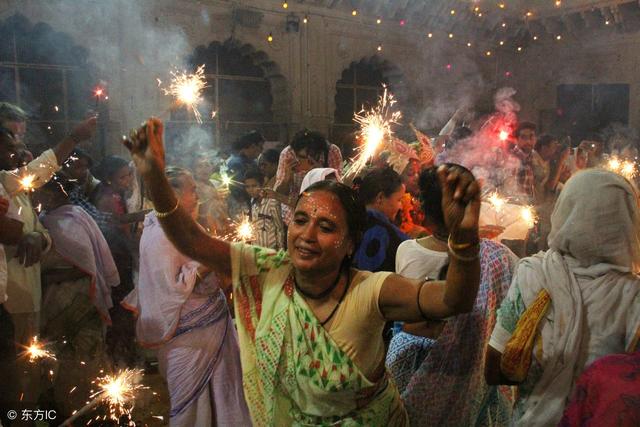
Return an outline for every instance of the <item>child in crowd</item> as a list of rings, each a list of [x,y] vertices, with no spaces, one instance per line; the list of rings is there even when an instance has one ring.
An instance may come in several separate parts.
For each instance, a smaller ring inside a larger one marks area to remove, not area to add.
[[[257,169],[250,169],[245,173],[244,180],[245,189],[251,198],[250,218],[253,226],[255,237],[253,244],[278,250],[284,249],[284,226],[282,218],[280,203],[275,199],[265,197],[265,193],[263,188],[265,183],[265,177],[261,171]]]

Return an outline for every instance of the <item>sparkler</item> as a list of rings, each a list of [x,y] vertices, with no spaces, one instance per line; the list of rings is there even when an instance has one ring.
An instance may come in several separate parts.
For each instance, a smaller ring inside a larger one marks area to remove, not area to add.
[[[109,410],[108,418],[117,422],[124,414],[128,417],[131,425],[131,415],[137,392],[145,387],[140,384],[143,375],[143,371],[139,369],[126,369],[115,375],[107,375],[96,379],[99,390],[90,396],[92,400],[66,420],[60,425],[69,426],[74,421],[86,413],[91,409],[101,403],[107,404]]]
[[[504,141],[503,142],[507,140],[509,136],[509,132],[505,131],[506,130],[501,130],[499,133],[499,137],[500,141]]]
[[[56,359],[54,354],[46,349],[44,344],[39,341],[37,336],[34,336],[31,341],[30,345],[26,349],[23,354],[29,357],[29,362],[33,363],[41,359]]]
[[[235,226],[235,231],[236,237],[242,241],[250,241],[254,239],[254,231],[253,226],[248,217],[243,217],[240,222],[234,224]]]
[[[621,160],[616,157],[611,157],[605,165],[605,169],[609,170],[622,176],[629,180],[631,180],[636,176],[638,171],[635,163],[631,161],[627,160]]]
[[[537,222],[538,218],[536,213],[533,207],[529,205],[525,206],[523,206],[521,210],[521,217],[522,219],[529,228],[533,228]]]
[[[32,174],[28,174],[21,178],[19,181],[21,188],[21,190],[27,192],[34,191],[35,187],[34,186],[35,181],[39,178],[36,175]]]
[[[398,123],[402,116],[401,111],[394,111],[393,107],[396,102],[393,96],[388,90],[386,86],[383,86],[384,90],[382,95],[379,97],[377,105],[369,110],[362,110],[354,115],[354,120],[360,127],[358,134],[358,138],[362,141],[362,145],[358,148],[358,153],[354,159],[347,174],[357,175],[373,157],[377,153],[383,148],[385,142],[389,141],[393,134],[392,125]]]
[[[507,200],[499,195],[497,191],[494,191],[486,200],[491,204],[494,209],[495,213],[495,225],[499,225],[499,219],[498,215],[502,212],[503,209],[506,204]]]
[[[172,79],[168,89],[161,88],[166,95],[173,96],[177,103],[183,105],[192,111],[198,123],[202,123],[202,118],[200,113],[197,108],[202,99],[201,91],[208,86],[204,73],[204,64],[197,68],[196,72],[192,74],[187,74],[186,72],[176,70],[171,72]],[[157,79],[159,86],[162,84],[161,80]]]

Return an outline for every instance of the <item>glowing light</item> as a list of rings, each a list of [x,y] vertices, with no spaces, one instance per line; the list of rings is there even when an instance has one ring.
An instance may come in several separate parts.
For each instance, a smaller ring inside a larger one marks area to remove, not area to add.
[[[536,34],[534,37],[533,35],[533,40],[537,40],[538,38],[538,37]]]
[[[500,3],[498,6],[499,6],[499,8],[503,9],[505,8],[505,4],[504,3]]]
[[[358,12],[357,11],[356,9],[353,9],[351,13],[353,15],[351,16],[356,16]]]
[[[504,41],[500,41],[499,44],[501,46],[503,46],[505,42]]]
[[[32,174],[28,174],[19,180],[21,188],[24,191],[33,191],[34,189],[34,184],[37,179],[37,176]]]
[[[362,145],[358,148],[358,153],[350,166],[348,174],[357,175],[383,146],[385,142],[390,139],[393,134],[392,128],[392,124],[397,124],[402,115],[400,111],[394,111],[393,108],[396,102],[393,96],[388,90],[386,86],[383,86],[384,90],[382,95],[379,97],[377,105],[369,110],[363,110],[354,115],[354,121],[359,125],[358,138]]]
[[[522,51],[522,47],[520,45],[518,48],[517,46],[517,51],[520,52]]]
[[[288,7],[288,3],[286,1],[282,3],[282,7],[285,9],[289,8]]]
[[[33,363],[41,359],[56,359],[54,354],[46,349],[44,344],[39,341],[37,336],[34,336],[31,341],[30,345],[26,349],[24,353],[29,359],[29,362]]]
[[[478,17],[482,17],[483,15],[481,12],[477,14]]]
[[[453,33],[449,33],[448,37],[450,38],[450,39],[454,37]]]
[[[268,37],[267,35],[267,40],[269,43],[273,42],[273,38],[272,33],[269,33]]]
[[[561,35],[557,35],[556,38],[556,40],[561,40],[562,36]]]
[[[470,43],[469,41],[467,44],[468,47],[471,47],[472,45],[471,41]]]
[[[204,65],[200,65],[197,69],[195,73],[191,74],[181,71],[176,70],[171,72],[172,79],[168,89],[162,89],[165,95],[173,96],[176,102],[183,105],[192,111],[197,122],[202,123],[201,115],[197,108],[202,99],[201,93],[203,89],[207,87],[207,83],[204,73]]]
[[[506,204],[506,199],[500,196],[497,192],[493,192],[487,199],[487,200],[492,206],[497,213],[500,213]]]
[[[533,16],[533,12],[529,11],[527,12],[526,13],[526,17],[530,17]]]
[[[231,177],[225,174],[221,174],[221,179],[223,186],[224,186],[228,188],[232,182],[233,181]]]
[[[433,34],[432,33],[428,33],[427,36],[428,38],[432,38],[433,36]]]
[[[403,18],[402,20],[399,21],[400,26],[404,26],[406,22]]]
[[[381,18],[379,18],[376,20],[376,24],[381,24],[382,22]]]
[[[451,15],[455,15],[456,12],[455,9],[451,9],[450,12]]]
[[[556,0],[555,2],[555,6],[558,7],[560,7],[562,3],[561,0]]]
[[[474,7],[474,10],[475,12],[479,12],[480,9],[479,6],[475,6],[477,7]]]
[[[378,45],[377,47],[377,51],[382,51],[382,45]]]
[[[308,17],[306,14],[303,19],[303,23],[306,24],[308,23]]]
[[[117,422],[122,415],[130,416],[138,389],[144,388],[140,383],[144,372],[140,369],[126,369],[115,375],[107,375],[97,379],[97,383],[99,390],[90,397],[97,398],[109,406],[109,418]]]
[[[506,28],[506,26],[507,24],[503,22],[501,25],[502,28]]]
[[[529,228],[532,228],[536,223],[538,218],[536,213],[533,207],[528,205],[523,207],[522,206],[521,212],[520,214],[521,218]]]
[[[628,160],[621,160],[616,157],[611,157],[605,165],[605,169],[618,174],[626,178],[626,179],[631,180],[637,175],[638,171],[636,163]]]
[[[607,19],[605,22],[605,25],[609,25],[610,23],[609,19],[608,21]]]
[[[104,89],[100,87],[99,87],[94,90],[94,96],[98,98],[102,96],[104,92]]]
[[[490,51],[486,51],[486,56],[491,56],[492,54],[492,52]]]
[[[234,236],[232,236],[232,240],[238,240],[244,242],[249,242],[255,239],[255,233],[253,225],[248,217],[244,216],[238,221],[234,222]]]
[[[59,112],[59,108],[56,104],[56,106],[54,106],[54,110],[57,112]]]
[[[509,136],[509,132],[505,130],[501,130],[499,133],[499,140],[501,141],[505,141],[507,140]]]

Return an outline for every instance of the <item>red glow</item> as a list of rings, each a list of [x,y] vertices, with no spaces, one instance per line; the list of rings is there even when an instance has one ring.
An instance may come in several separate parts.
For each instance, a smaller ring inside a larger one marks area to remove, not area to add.
[[[511,77],[512,73],[510,71],[506,71],[505,73],[505,77]]]
[[[405,24],[406,23],[404,19],[401,19],[403,20],[399,20],[401,21],[399,22],[401,26],[404,26]]]
[[[499,133],[499,137],[500,141],[505,141],[507,140],[509,136],[509,132],[505,130],[501,130]]]
[[[96,97],[100,97],[102,96],[104,92],[103,88],[102,88],[99,87],[94,90],[94,94]]]
[[[451,70],[452,69],[452,65],[451,64],[447,64],[446,67],[447,70]]]

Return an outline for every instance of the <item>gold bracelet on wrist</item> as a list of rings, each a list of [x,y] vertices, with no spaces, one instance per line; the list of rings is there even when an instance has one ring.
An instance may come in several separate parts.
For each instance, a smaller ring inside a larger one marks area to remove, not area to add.
[[[455,250],[462,250],[467,249],[478,244],[480,242],[476,241],[474,242],[458,243],[454,243],[452,240],[451,236],[449,235],[448,241],[448,245],[450,249]]]
[[[450,255],[456,259],[460,261],[467,262],[476,261],[479,257],[479,251],[475,252],[473,256],[465,256],[461,255],[456,251],[459,250],[467,249],[478,244],[479,243],[469,243],[459,244],[455,246],[454,245],[449,237],[448,242],[448,247]]]
[[[161,218],[165,218],[172,214],[176,212],[179,207],[179,200],[177,200],[176,203],[176,205],[170,210],[166,212],[161,212],[157,210],[154,209],[156,213],[156,217]]]

